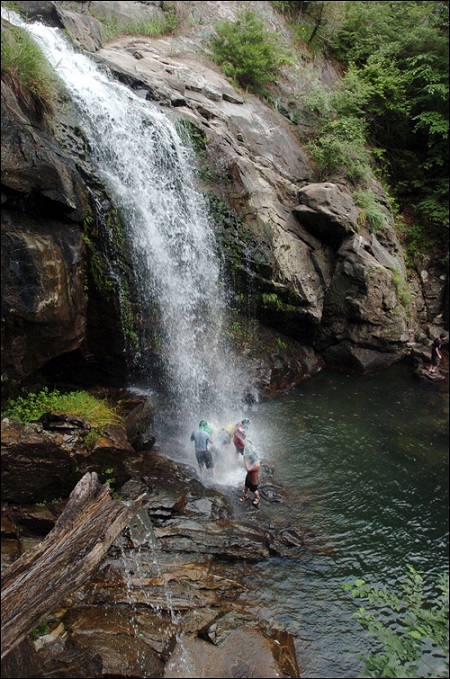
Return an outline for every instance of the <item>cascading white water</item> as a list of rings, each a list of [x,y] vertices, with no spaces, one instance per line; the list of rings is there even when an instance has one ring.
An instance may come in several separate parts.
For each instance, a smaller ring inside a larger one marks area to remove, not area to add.
[[[59,29],[50,28],[39,23],[25,24],[13,13],[8,13],[9,20],[27,29],[35,39],[64,83],[80,112],[80,120],[92,151],[92,159],[127,223],[134,255],[133,267],[144,299],[150,296],[157,299],[161,316],[167,375],[173,399],[177,406],[177,421],[195,427],[201,417],[223,423],[240,414],[241,399],[246,380],[238,359],[226,345],[223,325],[226,309],[226,296],[223,288],[221,264],[216,252],[214,235],[209,220],[206,202],[194,186],[193,168],[195,164],[191,151],[183,145],[173,123],[155,106],[113,79],[87,57],[74,51]]]

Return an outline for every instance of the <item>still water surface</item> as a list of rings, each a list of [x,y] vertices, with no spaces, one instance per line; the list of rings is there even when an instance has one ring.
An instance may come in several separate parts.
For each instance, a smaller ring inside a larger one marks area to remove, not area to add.
[[[448,569],[448,394],[414,377],[407,366],[401,364],[370,377],[327,372],[273,401],[258,404],[252,413],[252,437],[275,470],[275,480],[290,491],[286,504],[276,506],[277,513],[295,523],[309,526],[315,533],[314,546],[301,560],[273,559],[258,565],[260,592],[254,597],[258,614],[292,632],[295,636],[302,677],[360,677],[364,669],[358,657],[370,649],[370,637],[354,618],[358,603],[342,591],[341,585],[359,578],[396,589],[409,564],[423,572],[426,583]]]

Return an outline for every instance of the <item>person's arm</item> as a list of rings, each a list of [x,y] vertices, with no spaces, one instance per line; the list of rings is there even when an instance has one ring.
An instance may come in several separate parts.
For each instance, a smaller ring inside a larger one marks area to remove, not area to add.
[[[249,472],[253,471],[260,468],[260,461],[258,460],[252,464],[250,465],[249,466],[247,460],[244,456],[244,462],[246,470]]]

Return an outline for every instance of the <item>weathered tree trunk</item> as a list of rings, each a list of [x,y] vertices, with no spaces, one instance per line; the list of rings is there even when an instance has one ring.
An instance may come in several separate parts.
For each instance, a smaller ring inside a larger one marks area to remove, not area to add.
[[[2,659],[23,640],[28,633],[37,626],[45,615],[53,611],[67,595],[80,587],[90,576],[105,553],[120,533],[130,522],[148,498],[145,493],[127,505],[110,497],[108,484],[101,485],[96,473],[86,473],[74,488],[65,509],[52,530],[39,545],[25,553],[3,573],[1,583],[2,618],[1,623],[1,655]]]

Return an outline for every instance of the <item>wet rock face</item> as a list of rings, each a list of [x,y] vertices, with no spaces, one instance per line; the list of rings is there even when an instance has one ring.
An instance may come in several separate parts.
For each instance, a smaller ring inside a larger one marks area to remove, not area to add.
[[[83,289],[85,252],[80,225],[87,212],[87,191],[73,163],[58,145],[48,130],[28,118],[19,107],[9,87],[2,82],[2,359],[3,391],[10,391],[23,382],[54,356],[73,350],[81,345],[85,334],[86,316],[86,302]]]

